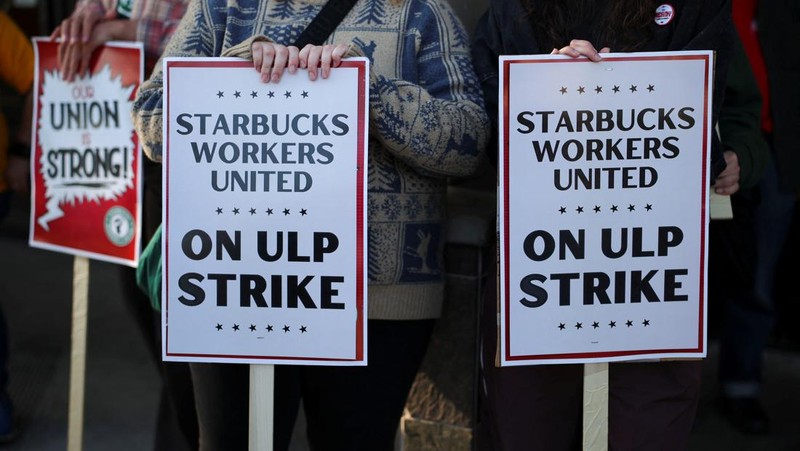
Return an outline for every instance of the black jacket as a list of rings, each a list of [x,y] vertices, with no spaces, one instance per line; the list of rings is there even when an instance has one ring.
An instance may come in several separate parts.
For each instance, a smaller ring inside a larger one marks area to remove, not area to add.
[[[671,0],[671,4],[676,12],[675,18],[666,26],[653,25],[653,38],[643,47],[642,51],[715,50],[715,78],[713,100],[713,120],[716,125],[722,103],[727,70],[731,53],[731,38],[735,32],[731,17],[729,0]],[[525,10],[519,0],[492,0],[489,8],[479,20],[474,33],[472,51],[474,65],[482,84],[487,110],[494,126],[488,154],[497,156],[498,76],[498,56],[504,55],[548,54],[552,49],[542,49],[537,42],[535,31]],[[711,152],[712,167],[711,172],[712,182],[725,166],[720,144],[714,135]]]
[[[767,70],[770,94],[771,115],[773,123],[773,142],[777,166],[780,176],[781,187],[800,195],[800,55],[795,47],[800,41],[800,0],[764,0],[759,2],[757,14],[759,38]]]

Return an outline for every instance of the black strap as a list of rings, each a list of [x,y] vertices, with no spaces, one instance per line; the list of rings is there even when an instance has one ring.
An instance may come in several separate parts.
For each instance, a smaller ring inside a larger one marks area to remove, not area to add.
[[[307,44],[322,45],[331,33],[352,8],[358,0],[329,0],[294,43],[295,46],[301,49]]]

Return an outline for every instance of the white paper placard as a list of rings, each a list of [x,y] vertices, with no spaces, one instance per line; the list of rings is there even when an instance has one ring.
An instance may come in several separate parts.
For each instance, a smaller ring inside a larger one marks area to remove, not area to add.
[[[706,351],[706,285],[708,206],[713,53],[701,51],[604,55],[602,63],[560,56],[505,56],[500,60],[500,183],[498,196],[500,240],[500,337],[501,365],[596,362],[664,358],[704,358]]]
[[[263,83],[249,61],[225,58],[171,59],[165,60],[164,113],[164,278],[162,320],[164,337],[163,354],[164,360],[272,364],[366,365],[366,195],[368,60],[361,58],[346,61],[326,78],[310,82],[306,70],[285,74],[279,83]]]

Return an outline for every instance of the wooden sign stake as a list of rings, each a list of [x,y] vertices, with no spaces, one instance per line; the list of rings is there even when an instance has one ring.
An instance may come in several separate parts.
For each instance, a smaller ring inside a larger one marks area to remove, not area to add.
[[[71,357],[68,426],[68,451],[80,451],[82,447],[82,441],[84,406],[85,372],[88,308],[89,259],[85,257],[75,256],[73,270],[73,304],[71,342]]]
[[[584,365],[583,438],[583,450],[604,451],[608,449],[608,398],[609,394],[608,363],[593,363]]]
[[[274,365],[266,365],[250,364],[250,394],[249,417],[249,451],[273,451],[274,410]]]

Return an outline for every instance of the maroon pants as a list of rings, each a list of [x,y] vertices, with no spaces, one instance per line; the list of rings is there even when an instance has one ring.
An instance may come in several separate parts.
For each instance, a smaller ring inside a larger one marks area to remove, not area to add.
[[[581,450],[583,423],[583,365],[544,365],[509,367],[495,367],[495,356],[497,331],[496,318],[496,274],[489,274],[484,298],[482,317],[482,351],[481,404],[476,439],[479,451],[532,451],[539,450],[554,451]],[[613,363],[609,365],[609,445],[611,450],[661,450],[678,451],[687,449],[700,394],[702,360],[649,363]]]

